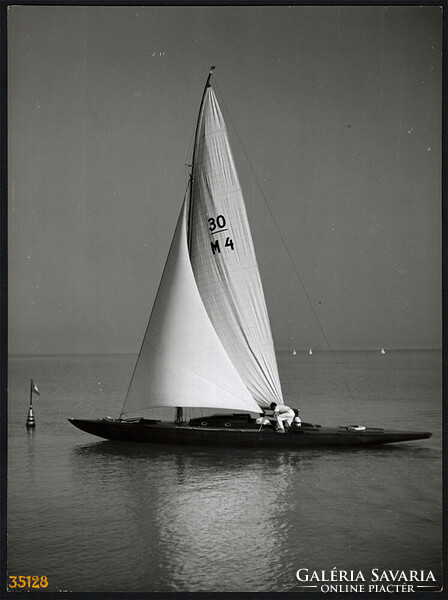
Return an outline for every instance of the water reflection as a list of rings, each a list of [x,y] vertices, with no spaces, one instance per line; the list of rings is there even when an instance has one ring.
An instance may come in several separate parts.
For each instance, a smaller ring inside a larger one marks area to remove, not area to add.
[[[432,455],[439,456],[440,452],[427,447],[428,441],[373,446],[313,448],[296,450],[251,449],[234,447],[205,446],[183,446],[167,444],[149,444],[125,442],[118,442],[104,440],[76,446],[73,450],[73,454],[85,456],[95,456],[109,457],[138,459],[143,457],[154,456],[162,457],[177,456],[183,459],[189,457],[201,457],[207,459],[214,456],[227,463],[233,463],[232,457],[240,456],[245,463],[252,462],[258,462],[263,459],[270,462],[275,458],[292,461],[297,465],[304,465],[311,461],[320,460],[330,455],[360,456],[358,455],[385,456],[396,453]]]
[[[36,467],[35,463],[36,457],[36,449],[35,428],[26,428],[26,436],[27,438],[26,451],[25,455],[26,459],[24,462],[24,469],[28,477],[28,483],[34,482],[36,475]]]
[[[225,590],[271,589],[270,572],[283,568],[278,562],[285,535],[285,521],[278,518],[285,509],[284,502],[291,484],[303,471],[325,458],[316,453],[267,452],[217,448],[182,448],[166,446],[121,444],[100,442],[75,448],[72,454],[74,472],[79,481],[93,485],[103,494],[112,493],[118,484],[122,492],[126,494],[127,521],[138,534],[133,539],[135,554],[139,558],[137,571],[142,584],[151,580],[151,590],[190,590],[215,591],[217,581],[222,581]]]
[[[222,591],[284,591],[296,589],[293,575],[304,559],[314,567],[330,568],[335,565],[326,564],[325,557],[351,552],[344,547],[337,549],[325,537],[316,539],[317,532],[346,529],[346,536],[358,550],[370,547],[373,530],[362,521],[365,508],[379,515],[388,515],[378,503],[378,498],[384,498],[386,480],[401,468],[404,459],[409,466],[416,459],[429,457],[431,449],[409,445],[362,449],[286,451],[248,450],[232,448],[181,447],[151,444],[129,444],[104,441],[75,447],[71,453],[72,473],[77,487],[88,491],[98,498],[107,498],[113,517],[103,534],[113,530],[115,544],[128,559],[128,567],[132,573],[135,591],[215,591],[218,582]],[[395,527],[394,538],[401,532],[401,525],[384,517],[388,528]],[[384,477],[383,465],[388,467],[389,477]],[[283,581],[280,574],[286,571],[289,576]],[[395,496],[402,493],[396,486]],[[376,528],[383,527],[377,519]]]

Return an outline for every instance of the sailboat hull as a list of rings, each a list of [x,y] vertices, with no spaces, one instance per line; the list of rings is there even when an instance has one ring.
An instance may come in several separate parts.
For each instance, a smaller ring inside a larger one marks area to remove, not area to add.
[[[143,419],[129,422],[117,420],[101,419],[97,420],[67,419],[76,427],[87,433],[109,440],[131,442],[188,445],[203,445],[266,448],[287,448],[294,449],[316,447],[332,447],[367,446],[426,439],[433,435],[429,432],[388,430],[371,428],[358,431],[345,427],[332,428],[305,426],[298,431],[291,431],[281,435],[271,428],[260,430],[256,428],[192,427],[187,425],[177,426],[175,424],[150,421]]]

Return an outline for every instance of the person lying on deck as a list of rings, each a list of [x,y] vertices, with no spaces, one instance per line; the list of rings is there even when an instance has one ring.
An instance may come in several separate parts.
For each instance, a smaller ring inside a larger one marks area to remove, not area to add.
[[[260,425],[260,430],[261,430],[263,426],[273,426],[273,424],[270,419],[265,416],[265,412],[262,412],[260,416],[256,420],[256,424]]]

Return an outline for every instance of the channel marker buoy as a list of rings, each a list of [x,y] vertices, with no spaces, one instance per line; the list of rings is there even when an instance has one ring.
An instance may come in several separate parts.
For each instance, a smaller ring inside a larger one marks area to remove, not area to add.
[[[28,414],[26,422],[26,427],[29,428],[33,428],[36,426],[36,422],[34,416],[33,408],[32,404],[33,394],[34,393],[40,396],[40,393],[36,385],[33,380],[34,379],[31,379],[30,390],[30,402]]]
[[[34,416],[33,408],[30,404],[26,423],[26,427],[29,428],[33,428],[37,425],[36,424]]]

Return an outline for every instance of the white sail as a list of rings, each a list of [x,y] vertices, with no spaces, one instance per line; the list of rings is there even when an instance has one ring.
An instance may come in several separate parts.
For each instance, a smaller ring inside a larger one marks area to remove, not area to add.
[[[227,355],[210,321],[198,291],[188,253],[185,202],[178,222],[160,285],[128,392],[121,415],[140,414],[155,407],[177,407],[224,408],[255,412],[259,412],[259,408],[248,391]]]
[[[282,394],[269,320],[241,188],[230,148],[225,124],[213,90],[209,85],[206,90],[198,124],[195,145],[192,202],[190,212],[190,251],[191,263],[202,300],[213,325],[226,351],[250,393],[260,406],[265,407],[272,402],[283,404]]]

